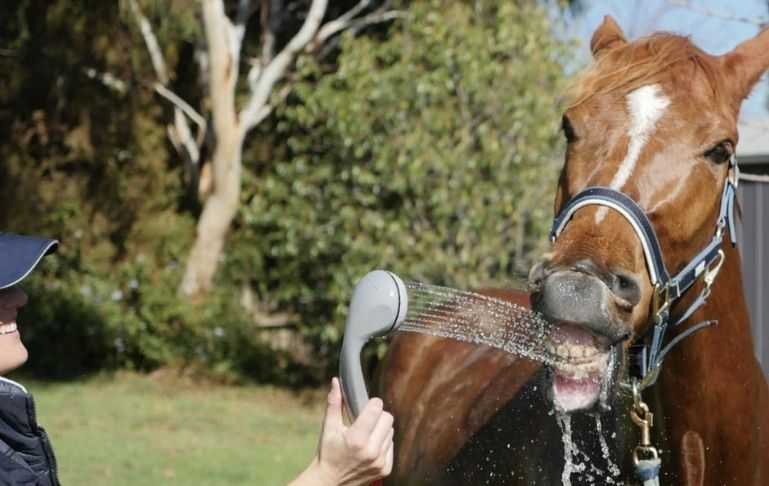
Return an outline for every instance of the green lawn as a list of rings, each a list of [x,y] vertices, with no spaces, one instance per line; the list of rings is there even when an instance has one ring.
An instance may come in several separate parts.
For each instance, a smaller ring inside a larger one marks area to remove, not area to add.
[[[315,448],[326,395],[315,393],[302,396],[269,387],[229,387],[218,385],[194,385],[190,382],[129,374],[121,374],[71,383],[49,383],[21,380],[35,396],[39,422],[48,430],[56,451],[62,483],[66,486],[179,484],[188,485],[284,485],[309,463]]]

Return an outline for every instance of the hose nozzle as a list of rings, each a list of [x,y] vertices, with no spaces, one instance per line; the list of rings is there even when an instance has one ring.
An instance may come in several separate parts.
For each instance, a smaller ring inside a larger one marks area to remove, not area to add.
[[[360,355],[364,344],[371,338],[383,336],[395,331],[405,319],[408,306],[408,298],[404,282],[396,274],[382,270],[376,270],[365,275],[354,288],[348,311],[340,359],[340,375],[344,397],[352,416],[356,417],[369,398],[360,360]]]

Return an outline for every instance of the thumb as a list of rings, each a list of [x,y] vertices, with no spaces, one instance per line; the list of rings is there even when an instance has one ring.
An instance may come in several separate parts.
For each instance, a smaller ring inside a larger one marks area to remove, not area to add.
[[[332,380],[331,387],[327,399],[327,406],[324,421],[324,432],[328,430],[337,429],[344,426],[343,419],[343,404],[342,395],[338,378],[334,377]]]

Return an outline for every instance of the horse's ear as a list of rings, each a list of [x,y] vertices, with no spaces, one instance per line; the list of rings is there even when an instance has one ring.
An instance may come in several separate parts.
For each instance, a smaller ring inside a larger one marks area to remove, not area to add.
[[[627,43],[626,39],[622,30],[616,22],[611,16],[606,15],[601,24],[594,33],[591,40],[591,52],[596,59],[610,49]]]
[[[761,76],[769,67],[769,29],[765,29],[754,37],[740,44],[734,49],[721,57],[726,72],[735,90],[734,94],[739,102],[749,95],[751,90]]]

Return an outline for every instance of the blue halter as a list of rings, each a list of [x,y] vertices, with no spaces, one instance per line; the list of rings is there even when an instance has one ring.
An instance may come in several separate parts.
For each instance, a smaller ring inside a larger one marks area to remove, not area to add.
[[[704,304],[710,294],[710,288],[723,263],[725,256],[721,247],[725,230],[728,229],[732,246],[736,245],[736,235],[734,217],[734,203],[739,176],[736,159],[733,155],[729,161],[729,173],[722,193],[720,209],[714,237],[679,273],[671,277],[663,261],[661,248],[654,229],[645,212],[636,202],[625,194],[607,187],[588,187],[574,196],[564,207],[554,220],[549,239],[554,242],[577,210],[585,206],[596,205],[607,207],[616,211],[630,223],[642,245],[649,274],[654,291],[653,304],[653,328],[633,346],[637,377],[641,390],[655,383],[664,357],[682,339],[717,322],[703,321],[689,328],[671,340],[666,346],[662,346],[665,333],[670,322],[670,305],[678,299],[702,276],[705,285],[701,293],[680,317],[673,323],[674,327],[682,323]]]

